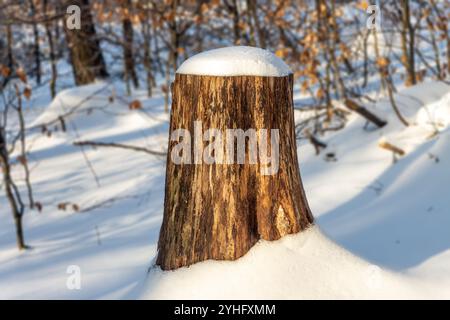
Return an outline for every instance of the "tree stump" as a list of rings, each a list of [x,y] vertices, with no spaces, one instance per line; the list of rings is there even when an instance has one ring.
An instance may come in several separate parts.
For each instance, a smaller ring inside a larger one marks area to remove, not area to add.
[[[158,244],[157,264],[164,270],[170,270],[208,259],[223,260],[234,260],[244,255],[259,239],[276,240],[287,234],[296,233],[308,227],[313,221],[302,184],[298,165],[293,108],[293,73],[279,76],[253,75],[221,75],[183,74],[177,72],[173,86],[169,144],[166,173],[164,216]]]

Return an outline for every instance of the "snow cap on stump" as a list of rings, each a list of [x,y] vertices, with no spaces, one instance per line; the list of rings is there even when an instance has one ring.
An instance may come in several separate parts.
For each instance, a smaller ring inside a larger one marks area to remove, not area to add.
[[[257,76],[280,77],[286,76],[293,73],[288,65],[281,59],[269,51],[260,48],[245,46],[233,46],[205,51],[194,56],[185,61],[178,69],[175,73],[195,75],[220,76]]]

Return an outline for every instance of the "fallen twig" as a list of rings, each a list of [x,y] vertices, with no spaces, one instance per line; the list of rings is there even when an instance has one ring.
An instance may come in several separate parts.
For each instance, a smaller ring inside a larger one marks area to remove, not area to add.
[[[91,141],[77,141],[72,143],[75,146],[83,146],[104,147],[109,147],[126,149],[135,151],[144,152],[148,154],[154,155],[157,156],[165,156],[168,154],[165,152],[156,151],[141,147],[123,144],[115,143],[112,142],[110,143]]]

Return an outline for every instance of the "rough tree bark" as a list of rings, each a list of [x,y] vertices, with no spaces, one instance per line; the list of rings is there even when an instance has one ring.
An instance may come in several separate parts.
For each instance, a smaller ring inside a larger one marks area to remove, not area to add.
[[[164,215],[158,246],[158,255],[156,263],[164,270],[174,269],[208,259],[225,260],[234,260],[244,255],[259,239],[276,240],[287,234],[297,233],[314,222],[306,199],[301,180],[298,163],[293,114],[293,75],[281,77],[241,76],[223,77],[176,74],[173,91],[170,132],[180,128],[194,132],[195,121],[202,121],[203,130],[214,128],[223,132],[227,129],[269,129],[279,129],[279,170],[272,175],[263,175],[260,170],[263,165],[258,161],[255,165],[247,161],[243,164],[204,164],[174,164],[171,160],[171,150],[178,141],[170,141],[167,164]],[[245,149],[246,159],[250,157],[248,143]],[[239,146],[232,141],[234,150]],[[208,143],[197,141],[204,147]]]
[[[108,74],[100,45],[96,33],[96,31],[92,15],[90,9],[90,4],[89,0],[72,0],[67,2],[67,6],[72,5],[78,5],[81,9],[81,29],[70,29],[66,27],[64,28],[66,33],[67,40],[70,51],[71,60],[75,81],[77,85],[81,85],[94,82],[96,78],[106,78]]]

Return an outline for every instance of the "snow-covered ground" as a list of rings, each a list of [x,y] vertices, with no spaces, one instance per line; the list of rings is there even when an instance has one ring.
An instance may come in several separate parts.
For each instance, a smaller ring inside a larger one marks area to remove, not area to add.
[[[143,92],[135,92],[132,98],[119,98],[125,96],[123,86],[113,83],[103,83],[62,91],[48,107],[43,104],[33,107],[28,114],[30,127],[29,143],[31,172],[36,200],[43,204],[43,212],[31,211],[24,216],[26,242],[34,248],[23,252],[16,251],[13,223],[2,188],[0,203],[0,298],[258,298],[450,298],[450,199],[448,195],[450,180],[450,87],[442,83],[428,82],[401,91],[396,97],[402,111],[413,125],[406,128],[396,118],[387,100],[381,100],[372,108],[388,119],[389,123],[384,129],[364,131],[364,120],[352,114],[345,129],[321,137],[329,147],[317,157],[308,143],[299,144],[298,153],[306,193],[317,224],[305,233],[289,236],[275,242],[259,242],[247,255],[235,262],[208,261],[172,272],[164,272],[152,267],[162,215],[165,166],[165,158],[122,149],[72,146],[73,141],[88,140],[132,144],[163,152],[167,144],[168,116],[163,110],[163,97],[159,94],[148,100]],[[67,288],[68,268],[72,265],[80,266],[81,290],[71,290]],[[405,150],[406,154],[394,164],[391,153],[378,146],[380,139],[389,142]],[[52,131],[51,137],[41,132],[40,125],[70,112],[64,133],[58,120],[46,127]],[[128,102],[139,98],[143,104],[143,110],[128,110]],[[334,152],[337,161],[325,161],[324,154]],[[19,165],[13,170],[19,181],[23,174]],[[59,203],[69,203],[64,210],[58,210]],[[73,107],[84,101],[74,112]]]

